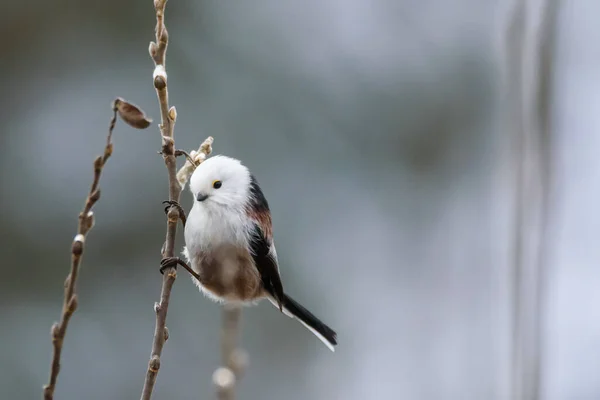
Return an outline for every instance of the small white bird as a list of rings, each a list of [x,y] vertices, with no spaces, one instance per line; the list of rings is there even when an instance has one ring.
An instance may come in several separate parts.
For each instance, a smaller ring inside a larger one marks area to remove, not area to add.
[[[337,341],[336,333],[300,304],[285,294],[280,276],[276,251],[273,239],[271,215],[267,201],[256,179],[239,160],[220,155],[211,157],[198,166],[190,179],[190,189],[195,202],[186,220],[184,212],[176,202],[167,201],[166,212],[171,205],[178,209],[185,227],[185,246],[183,253],[191,267],[178,257],[165,258],[161,262],[161,273],[165,268],[182,265],[195,277],[194,282],[211,299],[222,302],[232,302],[247,305],[255,304],[259,300],[266,298],[287,315],[297,319],[319,338],[333,351]]]

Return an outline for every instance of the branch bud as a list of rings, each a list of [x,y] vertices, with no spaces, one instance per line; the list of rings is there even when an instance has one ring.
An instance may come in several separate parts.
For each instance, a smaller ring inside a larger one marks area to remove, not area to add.
[[[153,355],[149,362],[149,370],[155,373],[158,372],[158,371],[160,367],[160,357],[157,355]]]
[[[149,45],[149,52],[150,56],[154,59],[156,57],[157,47],[158,47],[156,43],[152,41],[151,41]]]
[[[158,90],[162,90],[166,88],[167,82],[167,74],[164,65],[158,64],[155,68],[153,74],[154,87]]]
[[[77,234],[74,239],[72,246],[72,254],[77,256],[82,255],[85,238],[85,236],[81,234]]]
[[[177,112],[175,106],[172,106],[169,110],[169,114],[168,114],[170,119],[174,122],[176,121],[177,116]]]
[[[89,211],[85,218],[85,227],[86,231],[88,231],[93,228],[94,224],[95,224],[95,220],[93,211]]]
[[[78,299],[76,294],[74,294],[69,301],[67,307],[69,313],[74,313],[77,308],[78,304]]]
[[[51,330],[51,337],[53,341],[57,339],[59,337],[60,331],[59,324],[60,323],[56,322],[52,325]]]
[[[103,161],[103,157],[102,156],[98,156],[95,160],[94,163],[94,167],[95,173],[100,173],[104,163]]]

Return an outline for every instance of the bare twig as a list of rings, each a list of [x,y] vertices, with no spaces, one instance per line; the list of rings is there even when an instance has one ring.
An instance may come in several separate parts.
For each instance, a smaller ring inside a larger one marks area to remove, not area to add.
[[[149,52],[155,64],[153,76],[153,81],[159,102],[161,115],[160,131],[162,139],[162,145],[161,152],[168,172],[169,192],[169,201],[178,202],[182,188],[177,179],[176,159],[177,155],[174,144],[174,127],[177,115],[175,107],[169,107],[167,84],[167,75],[165,65],[168,42],[168,33],[164,23],[165,8],[167,0],[153,0],[156,13],[156,42],[150,42]],[[176,268],[169,268],[164,272],[161,293],[160,302],[155,303],[156,322],[151,355],[141,396],[141,400],[150,400],[158,373],[163,346],[168,336],[166,325],[166,321],[171,291],[176,278]],[[163,258],[173,257],[177,224],[180,215],[176,207],[171,207],[167,215],[167,223],[166,238],[162,252]],[[204,160],[211,151],[212,137],[205,141],[206,145],[199,150],[204,155],[198,158]]]
[[[52,400],[60,368],[60,361],[63,344],[69,322],[78,305],[78,299],[75,291],[87,233],[91,230],[94,224],[94,216],[92,208],[100,197],[99,181],[104,167],[113,150],[112,135],[116,122],[117,113],[131,126],[141,129],[146,128],[151,122],[140,109],[122,99],[118,98],[112,103],[113,115],[110,121],[106,143],[103,155],[96,158],[94,162],[94,178],[83,209],[79,215],[78,232],[73,241],[71,248],[71,270],[64,283],[65,288],[62,314],[60,322],[54,323],[51,329],[51,334],[53,346],[53,356],[51,364],[49,383],[43,387],[44,400]]]
[[[222,361],[223,367],[218,368],[213,375],[213,382],[216,387],[219,400],[233,400],[235,397],[235,385],[242,377],[248,365],[248,354],[243,350],[237,347],[237,338],[240,327],[241,307],[234,305],[227,304],[223,305],[222,318],[221,345]]]
[[[149,52],[155,64],[155,68],[153,76],[154,85],[159,101],[161,116],[160,132],[162,137],[162,153],[168,173],[169,187],[169,200],[179,202],[180,189],[176,182],[176,159],[174,153],[174,145],[173,132],[176,116],[175,108],[169,109],[168,101],[167,80],[165,65],[166,53],[168,42],[168,33],[164,24],[164,16],[166,0],[155,0],[154,5],[156,13],[156,42],[150,42]],[[176,269],[170,268],[163,276],[160,302],[155,304],[154,309],[156,313],[156,322],[151,355],[142,392],[141,399],[150,399],[160,365],[160,358],[167,334],[166,320],[171,290],[176,278]],[[163,250],[163,257],[173,256],[177,222],[179,217],[177,209],[173,207],[168,211],[166,240]]]

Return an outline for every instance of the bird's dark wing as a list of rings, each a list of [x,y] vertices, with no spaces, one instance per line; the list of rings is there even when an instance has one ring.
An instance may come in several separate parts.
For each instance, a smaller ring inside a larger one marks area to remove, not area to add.
[[[251,232],[250,241],[250,250],[256,266],[260,274],[263,287],[277,302],[280,309],[283,307],[284,296],[283,287],[280,277],[275,253],[272,250],[273,243],[266,238],[264,233],[259,224],[255,223]]]
[[[250,251],[252,255],[256,266],[261,276],[263,287],[277,302],[280,308],[283,308],[284,295],[282,283],[280,278],[272,234],[272,225],[271,216],[268,203],[259,185],[254,176],[251,176],[250,191],[251,199],[247,211],[248,215],[254,222],[250,232]]]

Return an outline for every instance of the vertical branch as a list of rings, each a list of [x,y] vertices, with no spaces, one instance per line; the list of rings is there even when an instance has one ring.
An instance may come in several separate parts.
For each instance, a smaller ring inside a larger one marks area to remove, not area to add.
[[[167,84],[166,61],[166,54],[168,43],[168,33],[164,21],[165,9],[167,0],[153,0],[156,14],[156,25],[155,29],[156,41],[150,43],[149,52],[155,64],[153,76],[153,82],[159,103],[161,116],[160,130],[162,141],[162,147],[161,152],[168,172],[169,200],[178,202],[183,186],[178,182],[174,136],[174,127],[177,115],[175,107],[169,107],[169,100]],[[141,400],[150,400],[161,362],[160,358],[164,344],[168,337],[166,321],[171,291],[176,278],[176,268],[170,268],[164,271],[160,298],[160,302],[155,303],[156,322],[150,359],[141,396]],[[170,207],[167,216],[167,222],[166,237],[162,252],[162,258],[174,256],[174,247],[178,220],[180,216],[176,207]],[[212,151],[211,145],[213,140],[209,137],[201,146],[195,157],[196,164],[202,162]],[[189,172],[194,170],[190,167]]]
[[[508,166],[515,168],[514,174],[515,210],[513,224],[514,233],[512,246],[511,295],[511,342],[510,383],[510,397],[516,400],[521,399],[523,369],[522,350],[522,317],[520,316],[522,304],[522,292],[521,288],[522,274],[523,231],[521,227],[524,212],[523,201],[523,169],[524,147],[523,96],[522,97],[523,74],[522,68],[523,62],[523,45],[525,34],[526,9],[524,0],[513,0],[513,5],[509,12],[506,43],[506,75],[505,79],[507,83],[506,103],[509,109],[505,120],[509,127],[511,148],[510,150],[511,158]]]
[[[530,118],[530,129],[536,141],[537,163],[537,177],[540,181],[539,185],[538,232],[538,240],[533,250],[537,257],[533,266],[533,278],[537,287],[532,294],[532,301],[531,379],[523,394],[524,398],[542,399],[542,386],[544,350],[543,324],[546,316],[545,309],[549,254],[550,250],[548,232],[550,217],[553,160],[552,156],[553,136],[552,113],[553,93],[554,52],[556,44],[559,0],[543,0],[539,6],[540,23],[537,29],[533,30],[531,37],[531,50],[527,52],[532,58],[531,64],[534,71],[529,96],[527,103],[531,105],[528,114]]]
[[[61,321],[53,324],[51,331],[53,350],[53,355],[51,365],[49,383],[43,387],[44,400],[52,400],[60,368],[60,362],[63,344],[69,322],[78,305],[78,299],[75,291],[81,263],[84,251],[86,235],[94,225],[94,216],[92,208],[100,197],[99,181],[104,167],[113,150],[112,135],[116,122],[117,114],[130,125],[139,129],[143,129],[149,126],[151,122],[140,109],[122,99],[118,98],[112,104],[113,115],[110,121],[106,143],[103,155],[96,158],[94,162],[94,174],[93,181],[83,208],[79,215],[78,230],[71,247],[71,268],[64,284],[64,296]]]
[[[248,355],[244,350],[237,348],[237,339],[240,327],[241,309],[238,305],[224,304],[222,314],[221,345],[222,363],[223,367],[218,368],[213,375],[213,381],[217,390],[217,395],[220,400],[233,400],[235,397],[235,385],[242,377],[248,365]]]
[[[547,265],[547,232],[551,177],[551,97],[552,53],[554,45],[558,0],[543,0],[540,5],[541,23],[535,28],[529,13],[532,9],[526,0],[516,0],[508,28],[508,67],[510,87],[509,100],[512,107],[514,150],[516,200],[513,279],[513,322],[512,399],[539,399],[542,364],[542,325],[544,313],[543,303]]]
[[[176,111],[175,107],[169,108],[167,84],[167,77],[165,65],[168,42],[168,33],[164,23],[166,0],[153,0],[156,14],[156,25],[155,30],[156,42],[150,42],[149,52],[155,64],[153,76],[153,82],[159,102],[161,117],[161,122],[159,126],[162,140],[162,153],[168,173],[169,191],[169,200],[178,202],[181,190],[176,178],[176,160],[174,148],[174,128],[176,117]],[[141,399],[150,399],[160,366],[160,358],[164,344],[168,336],[168,331],[166,327],[166,321],[171,291],[176,278],[176,272],[175,268],[169,268],[163,275],[160,302],[154,304],[154,308],[156,315],[156,322],[150,359],[142,392]],[[162,257],[173,257],[176,231],[179,214],[175,207],[171,207],[167,215],[167,221],[166,238]]]

